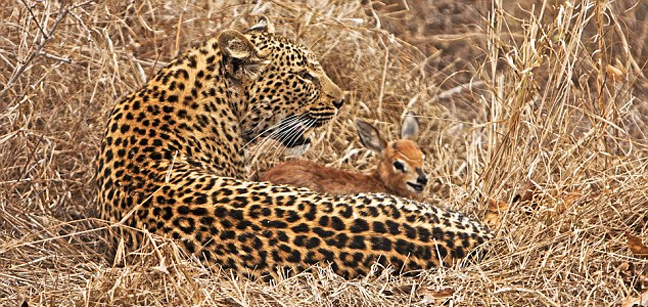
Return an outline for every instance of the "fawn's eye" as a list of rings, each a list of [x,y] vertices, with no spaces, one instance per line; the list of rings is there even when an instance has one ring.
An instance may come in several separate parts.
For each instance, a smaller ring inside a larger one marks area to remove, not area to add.
[[[401,172],[405,172],[405,167],[403,163],[399,161],[395,161],[394,163],[393,161],[393,165],[395,169],[401,171]]]

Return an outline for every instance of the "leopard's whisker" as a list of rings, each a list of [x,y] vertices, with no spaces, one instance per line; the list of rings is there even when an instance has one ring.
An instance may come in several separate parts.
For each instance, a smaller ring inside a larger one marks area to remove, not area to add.
[[[267,152],[264,149],[267,143],[268,145],[272,139],[273,140],[275,136],[281,136],[286,129],[290,129],[296,123],[300,120],[301,115],[299,116],[295,116],[285,119],[279,123],[274,125],[270,128],[266,129],[263,133],[264,133],[270,130],[274,130],[268,136],[264,137],[259,145],[255,147],[254,151],[250,156],[254,158],[258,158],[262,154]],[[256,138],[263,134],[259,134]],[[246,145],[251,142],[253,141],[249,141]],[[278,140],[281,141],[281,138]]]
[[[296,116],[296,120],[292,122],[281,130],[278,141],[282,144],[285,140],[289,144],[291,143],[294,136],[300,136],[299,129],[292,129],[304,124],[301,123],[305,116],[301,115],[297,117]],[[270,157],[278,157],[278,154],[281,154],[286,148],[286,146],[277,146]]]
[[[300,115],[297,122],[294,126],[298,125],[302,127],[299,129],[295,129],[289,130],[289,133],[281,136],[280,141],[282,142],[286,141],[287,144],[290,144],[299,137],[304,135],[304,134],[312,124],[312,119],[306,117],[306,115]],[[275,153],[274,151],[273,156],[277,157],[283,153],[287,148],[286,146],[280,146],[275,149]]]
[[[260,133],[259,133],[254,137],[242,146],[242,148],[245,148],[246,147],[253,142],[258,138],[264,134],[269,131],[274,130],[280,127],[286,119],[290,121],[293,118],[287,118],[269,127]],[[261,122],[262,122],[266,119],[270,118],[271,117],[267,117],[260,121]],[[259,123],[258,125],[257,123],[257,127],[261,124]]]
[[[316,119],[310,118],[306,118],[305,116],[301,118],[306,120],[305,121],[305,122],[301,124],[302,126],[301,130],[302,129],[303,131],[295,130],[289,135],[290,139],[287,143],[291,144],[294,140],[292,139],[301,136],[303,136],[308,130],[312,128],[312,127],[317,121]],[[288,148],[284,146],[280,146],[280,147],[276,149],[280,152],[276,153],[275,157],[278,157],[284,154],[284,153]]]

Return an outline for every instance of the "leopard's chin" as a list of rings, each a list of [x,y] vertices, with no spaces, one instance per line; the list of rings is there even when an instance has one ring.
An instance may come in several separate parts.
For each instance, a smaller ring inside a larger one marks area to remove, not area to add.
[[[309,150],[312,144],[312,143],[302,145],[289,148],[285,148],[283,155],[285,157],[292,158],[301,156]]]
[[[299,133],[295,134],[290,137],[284,137],[280,136],[274,137],[273,138],[281,142],[282,145],[287,148],[292,148],[311,144],[311,138],[306,136],[304,132],[297,132]]]

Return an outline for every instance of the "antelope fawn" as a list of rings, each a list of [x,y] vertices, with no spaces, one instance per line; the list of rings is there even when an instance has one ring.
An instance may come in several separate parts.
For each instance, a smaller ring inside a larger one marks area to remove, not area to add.
[[[401,134],[401,139],[387,143],[375,127],[360,119],[355,120],[356,128],[362,144],[366,147],[378,153],[379,157],[378,165],[373,172],[366,174],[346,171],[305,160],[291,160],[270,169],[260,176],[260,181],[268,181],[278,184],[285,184],[312,189],[321,193],[342,194],[352,194],[374,192],[382,192],[418,200],[422,200],[422,193],[428,181],[422,170],[424,155],[414,141],[418,137],[419,125],[413,113],[409,112],[404,119]]]

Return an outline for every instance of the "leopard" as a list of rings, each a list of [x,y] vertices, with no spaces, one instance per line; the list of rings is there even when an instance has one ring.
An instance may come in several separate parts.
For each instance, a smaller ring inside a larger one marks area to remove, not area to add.
[[[385,194],[330,195],[317,193],[308,189],[247,180],[246,176],[245,145],[257,137],[276,139],[283,147],[292,148],[309,144],[314,131],[331,123],[339,113],[345,101],[345,92],[331,80],[313,52],[308,48],[276,32],[268,17],[261,17],[258,23],[244,31],[229,29],[188,49],[168,63],[139,88],[116,102],[108,118],[97,159],[98,214],[100,219],[119,227],[111,236],[129,248],[136,248],[143,244],[142,234],[147,232],[175,241],[187,254],[212,267],[235,272],[254,279],[277,278],[279,273],[302,272],[316,266],[326,267],[342,277],[350,279],[369,274],[375,266],[390,267],[395,272],[420,271],[465,258],[494,237],[487,226],[461,213],[444,208]]]

